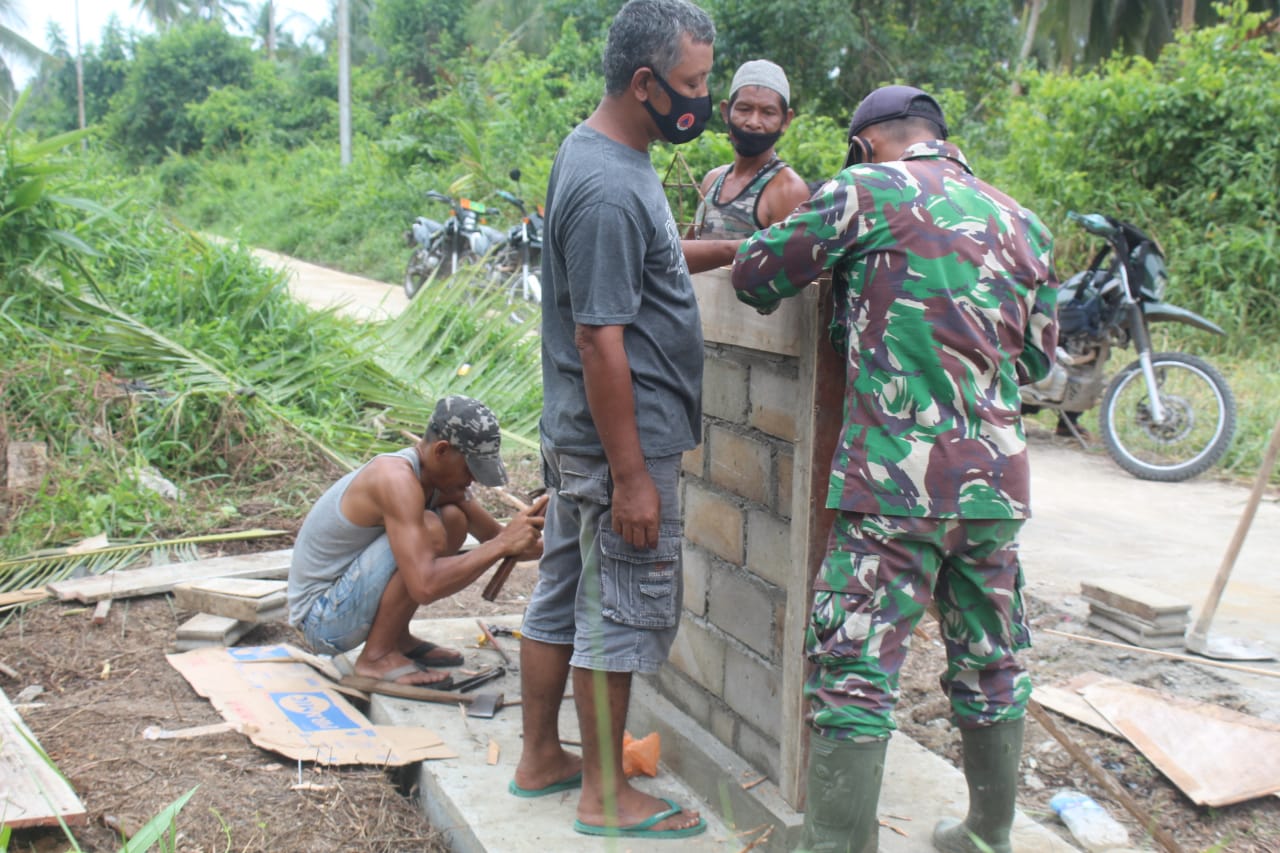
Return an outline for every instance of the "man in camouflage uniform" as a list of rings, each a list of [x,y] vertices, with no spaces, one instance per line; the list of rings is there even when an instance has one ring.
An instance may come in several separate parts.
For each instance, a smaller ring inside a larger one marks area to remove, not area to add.
[[[964,822],[944,822],[935,830],[934,845],[944,851],[1008,850],[1025,709],[1031,682],[1013,654],[1029,645],[1015,537],[1029,513],[1029,470],[1017,387],[1046,375],[1056,346],[1056,283],[1051,264],[1052,237],[1036,217],[1002,192],[974,178],[961,152],[949,142],[942,110],[928,94],[909,86],[890,86],[869,94],[852,117],[847,167],[788,218],[744,243],[733,266],[733,283],[739,299],[765,312],[829,269],[834,275],[833,341],[847,359],[843,431],[833,461],[826,506],[838,511],[819,576],[806,638],[807,656],[816,666],[805,688],[812,728],[804,849],[818,851],[875,851],[878,832],[876,809],[901,665],[913,630],[932,602],[938,608],[949,665],[940,680],[962,733],[971,807]]]

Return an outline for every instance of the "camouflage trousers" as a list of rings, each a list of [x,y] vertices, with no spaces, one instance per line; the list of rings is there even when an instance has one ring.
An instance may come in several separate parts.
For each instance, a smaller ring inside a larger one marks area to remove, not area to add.
[[[806,636],[806,656],[815,666],[805,686],[810,722],[823,736],[839,739],[888,737],[894,728],[893,713],[899,694],[899,675],[916,625],[933,602],[939,611],[948,665],[939,681],[950,702],[953,720],[961,729],[1022,718],[1032,689],[1029,675],[1015,659],[1015,652],[1031,645],[1022,602],[1023,578],[1015,542],[1022,520],[929,519],[839,512],[830,535],[827,554],[815,583],[814,601]]]

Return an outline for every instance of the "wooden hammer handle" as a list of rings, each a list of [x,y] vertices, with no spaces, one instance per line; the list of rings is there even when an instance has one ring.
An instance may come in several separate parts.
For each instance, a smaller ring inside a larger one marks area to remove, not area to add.
[[[494,601],[509,577],[517,562],[517,556],[507,556],[502,560],[482,593],[482,598],[487,601]],[[546,504],[544,503],[537,515],[545,513]]]

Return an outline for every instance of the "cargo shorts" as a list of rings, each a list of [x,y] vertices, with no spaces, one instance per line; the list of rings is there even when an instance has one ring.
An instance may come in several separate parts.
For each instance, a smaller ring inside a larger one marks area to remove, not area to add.
[[[563,453],[544,447],[543,466],[550,497],[543,533],[543,557],[522,627],[523,636],[548,644],[573,646],[571,666],[597,671],[655,673],[666,661],[677,630],[682,603],[682,523],[678,490],[681,455],[645,459],[662,503],[658,546],[654,549],[634,548],[612,529],[612,481],[605,457]]]

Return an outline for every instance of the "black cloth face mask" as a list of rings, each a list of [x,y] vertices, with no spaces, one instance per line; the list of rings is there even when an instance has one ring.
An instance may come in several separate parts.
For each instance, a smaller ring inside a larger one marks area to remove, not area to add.
[[[712,113],[712,101],[709,93],[702,97],[688,97],[676,91],[654,70],[650,68],[652,75],[667,93],[671,101],[670,111],[665,115],[659,114],[647,100],[642,103],[656,123],[661,134],[670,143],[680,145],[696,139],[703,131]]]
[[[729,130],[730,141],[736,153],[747,158],[758,156],[775,145],[782,134],[782,129],[769,133],[762,133],[747,131],[726,120]]]

